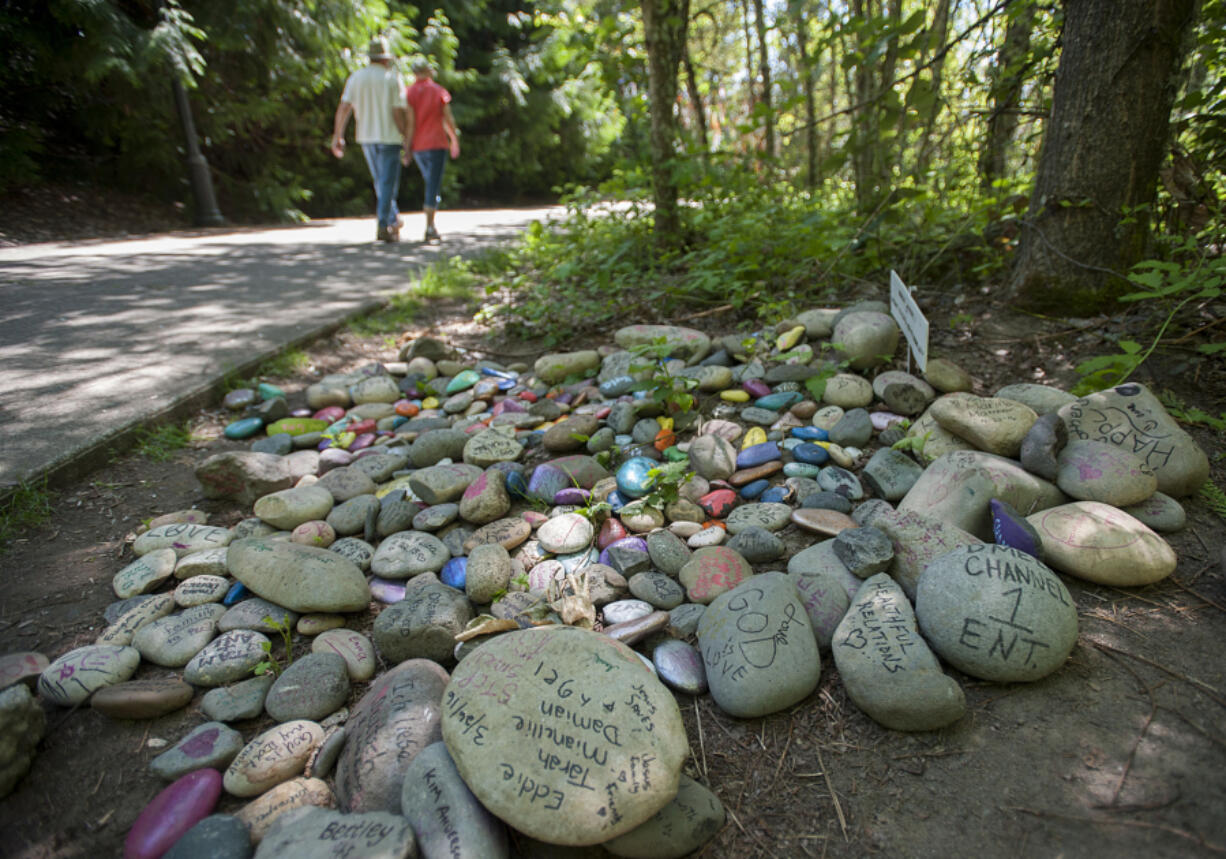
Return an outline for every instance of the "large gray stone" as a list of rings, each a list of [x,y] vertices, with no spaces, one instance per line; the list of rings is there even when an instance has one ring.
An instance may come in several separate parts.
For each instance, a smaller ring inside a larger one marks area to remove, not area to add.
[[[407,590],[405,599],[384,609],[375,620],[372,636],[379,653],[390,663],[395,664],[408,659],[423,658],[446,664],[453,660],[454,638],[474,617],[472,606],[463,592],[439,583],[431,583]]]
[[[340,808],[352,812],[379,811],[400,812],[403,780],[414,757],[429,745],[442,739],[440,726],[442,696],[449,679],[447,672],[438,664],[428,660],[414,659],[405,662],[379,676],[371,685],[353,710],[346,727],[348,737],[336,767],[336,792]]]
[[[257,594],[272,602],[301,613],[322,612],[350,612],[365,609],[370,601],[370,590],[360,569],[351,561],[336,552],[288,542],[257,538],[249,538],[232,543],[227,554],[227,565],[232,575]]]
[[[1077,608],[1069,592],[1059,578],[1033,556],[1004,546],[986,544],[962,547],[935,559],[921,577],[916,597],[916,613],[925,638],[943,659],[969,675],[999,682],[1033,681],[1048,675],[1062,665],[1076,644],[1078,631]]]
[[[381,812],[346,814],[330,809],[308,805],[285,812],[276,818],[262,839],[253,859],[281,859],[292,856],[296,859],[332,859],[343,856],[361,857],[365,859],[413,859],[418,855],[410,822],[398,815]]]
[[[504,859],[509,856],[509,843],[506,825],[483,806],[462,779],[444,743],[438,742],[427,747],[416,755],[405,775],[401,797],[401,814],[408,819],[416,836],[418,848],[423,859],[450,857],[457,859]]]
[[[1117,508],[1097,502],[1083,501],[1055,507],[1026,517],[1038,532],[1042,542],[1045,560],[1055,569],[1092,582],[1119,587],[1139,586],[1159,581],[1174,572],[1177,562],[1176,553],[1165,540],[1135,518]]]
[[[816,640],[804,607],[791,580],[784,573],[772,572],[753,577],[712,601],[699,623],[697,633],[712,696],[724,712],[740,718],[755,718],[779,711],[802,700],[816,688],[820,676],[821,666]]]

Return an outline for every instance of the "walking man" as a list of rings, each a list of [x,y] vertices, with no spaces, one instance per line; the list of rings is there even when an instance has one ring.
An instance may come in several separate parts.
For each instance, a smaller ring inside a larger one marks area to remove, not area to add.
[[[369,65],[353,73],[347,81],[335,114],[331,151],[338,160],[343,156],[345,148],[344,136],[350,115],[356,115],[356,142],[361,145],[373,181],[377,202],[377,240],[391,243],[399,240],[400,221],[397,206],[401,167],[402,146],[408,146],[412,132],[409,121],[404,87],[385,38],[375,38],[369,45]]]
[[[440,238],[435,225],[435,215],[441,199],[440,192],[443,173],[449,155],[451,159],[458,158],[460,150],[457,127],[450,108],[451,94],[433,80],[433,67],[424,57],[419,57],[411,65],[416,81],[408,88],[407,99],[410,108],[408,137],[412,154],[423,176],[425,187],[423,208],[426,220],[425,241],[436,241]]]

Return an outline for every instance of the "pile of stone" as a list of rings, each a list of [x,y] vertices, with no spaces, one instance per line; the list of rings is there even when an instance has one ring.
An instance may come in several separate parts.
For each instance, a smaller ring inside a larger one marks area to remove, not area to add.
[[[676,700],[707,693],[730,716],[756,718],[800,703],[818,687],[823,653],[832,656],[849,698],[875,721],[898,731],[934,730],[964,716],[963,690],[942,666],[991,682],[1033,681],[1061,668],[1078,639],[1076,606],[1060,574],[1121,587],[1153,583],[1173,572],[1177,557],[1159,533],[1183,527],[1179,501],[1207,479],[1208,459],[1143,386],[1131,384],[1080,399],[1046,386],[1013,384],[989,397],[974,396],[970,375],[948,360],[932,359],[923,378],[884,367],[898,349],[898,327],[878,304],[814,311],[747,340],[667,325],[619,329],[613,347],[544,356],[533,366],[461,361],[430,337],[411,341],[395,361],[312,384],[297,410],[273,387],[230,394],[226,405],[246,412],[226,429],[231,438],[255,437],[250,449],[213,455],[196,471],[207,496],[253,505],[254,516],[229,529],[209,526],[199,510],[156,519],[132,546],[137,559],[114,576],[115,602],[99,640],[53,661],[18,654],[43,697],[66,708],[86,703],[115,718],[153,718],[187,705],[201,688],[204,722],[151,762],[170,784],[131,827],[127,856],[215,856],[337,855],[338,843],[362,856],[508,856],[509,833],[561,845],[602,844],[614,856],[678,857],[702,846],[725,822],[716,794],[681,773],[689,747]],[[312,639],[309,652],[278,673],[259,673],[289,631]],[[143,661],[182,671],[182,677],[131,680]],[[251,801],[235,815],[210,815],[222,791]],[[228,725],[258,716],[275,725],[249,739]],[[683,389],[699,397],[697,409],[673,409]],[[350,712],[354,684],[367,684]]]

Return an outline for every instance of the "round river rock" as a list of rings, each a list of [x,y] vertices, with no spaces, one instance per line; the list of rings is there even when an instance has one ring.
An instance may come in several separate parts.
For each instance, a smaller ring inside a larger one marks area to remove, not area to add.
[[[684,727],[674,698],[632,650],[610,638],[573,626],[514,631],[491,640],[460,662],[444,694],[442,728],[445,741],[459,771],[483,805],[530,836],[553,843],[578,846],[604,842],[642,824],[673,799],[678,789],[681,763],[689,752]]]

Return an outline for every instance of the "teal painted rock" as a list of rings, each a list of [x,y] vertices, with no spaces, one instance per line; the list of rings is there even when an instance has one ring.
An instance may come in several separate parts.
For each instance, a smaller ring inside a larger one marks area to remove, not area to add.
[[[225,427],[224,432],[225,437],[232,439],[243,439],[251,437],[263,427],[263,420],[258,417],[247,417],[232,422]]]
[[[481,377],[477,371],[470,369],[465,369],[450,380],[446,386],[445,391],[446,394],[455,394],[466,390],[474,386]]]
[[[641,498],[649,492],[656,480],[649,472],[659,467],[657,462],[646,457],[632,457],[620,466],[616,474],[618,489],[622,494],[630,498]]]
[[[780,392],[769,394],[759,398],[755,401],[755,406],[759,408],[768,409],[774,411],[778,411],[789,407],[803,400],[803,395],[798,392]]]
[[[284,391],[278,387],[269,383],[263,382],[258,384],[257,389],[260,399],[265,401],[280,397],[284,398],[286,395]]]

